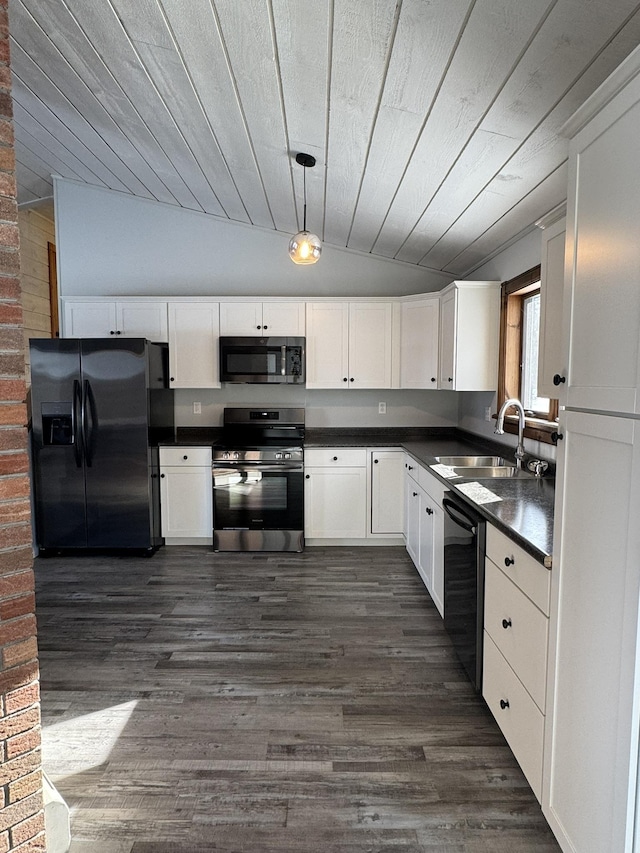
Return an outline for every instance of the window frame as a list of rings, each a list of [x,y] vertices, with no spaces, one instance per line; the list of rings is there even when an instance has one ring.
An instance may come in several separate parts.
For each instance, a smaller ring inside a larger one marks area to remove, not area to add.
[[[537,266],[503,283],[501,291],[499,369],[497,401],[498,409],[505,400],[515,396],[520,399],[521,383],[523,310],[524,298],[540,290],[541,266]],[[549,413],[533,412],[526,414],[524,436],[545,443],[553,444],[552,433],[557,430],[558,400],[551,397]],[[518,419],[516,414],[507,414],[504,423],[505,432],[517,434],[518,428]],[[497,419],[497,412],[493,417]]]

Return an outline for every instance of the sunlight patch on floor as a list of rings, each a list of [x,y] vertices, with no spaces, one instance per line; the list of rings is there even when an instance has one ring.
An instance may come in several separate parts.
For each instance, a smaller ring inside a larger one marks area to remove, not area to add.
[[[54,782],[89,770],[102,764],[107,761],[112,750],[126,726],[137,705],[137,699],[78,717],[43,726],[42,737],[43,767]]]

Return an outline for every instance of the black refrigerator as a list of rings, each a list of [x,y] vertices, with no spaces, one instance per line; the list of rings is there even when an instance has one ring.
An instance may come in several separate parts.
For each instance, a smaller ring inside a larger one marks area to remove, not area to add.
[[[37,549],[41,555],[68,550],[109,550],[132,549],[150,554],[161,544],[158,454],[158,442],[174,438],[173,392],[168,387],[168,344],[152,343],[142,338],[110,339],[34,339],[30,340],[31,382],[32,466]]]

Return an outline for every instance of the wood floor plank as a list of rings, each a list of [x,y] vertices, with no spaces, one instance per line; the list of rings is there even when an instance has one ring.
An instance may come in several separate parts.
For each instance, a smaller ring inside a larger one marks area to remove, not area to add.
[[[524,777],[482,699],[473,690],[457,660],[436,609],[403,548],[309,548],[302,554],[216,554],[202,546],[162,548],[152,559],[105,557],[36,559],[37,610],[41,664],[44,767],[72,808],[72,853],[306,853],[503,853],[558,853],[559,849]]]

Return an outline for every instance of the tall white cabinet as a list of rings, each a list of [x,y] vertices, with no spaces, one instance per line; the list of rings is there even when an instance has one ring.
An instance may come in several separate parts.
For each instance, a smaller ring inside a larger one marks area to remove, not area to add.
[[[629,853],[640,850],[635,834],[640,706],[638,619],[640,583],[640,277],[640,186],[637,141],[640,127],[640,50],[636,50],[569,122],[565,132],[571,137],[563,330],[566,372],[566,408],[560,418],[550,621],[550,657],[543,785],[543,810],[563,849],[575,853]]]

